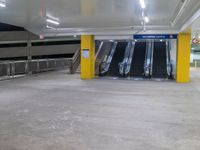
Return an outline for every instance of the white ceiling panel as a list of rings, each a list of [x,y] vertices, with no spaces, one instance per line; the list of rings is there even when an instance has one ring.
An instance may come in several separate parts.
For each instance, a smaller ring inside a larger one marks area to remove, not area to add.
[[[146,24],[146,30],[161,30],[174,31],[179,29],[199,8],[200,4],[200,0],[185,0],[185,2],[183,0],[144,0],[147,7],[143,10],[140,5],[140,0],[5,0],[7,7],[5,8],[0,8],[0,22],[7,23],[14,25],[20,26],[25,28],[36,34],[51,35],[92,33],[98,34],[115,32],[116,33],[129,33],[142,31],[143,27],[141,23],[143,20],[142,13],[149,17],[150,22]],[[55,18],[58,18],[60,25],[56,26],[51,24],[48,26],[52,26],[52,29],[46,29],[47,24],[46,20],[48,14],[49,15]],[[185,6],[184,5],[186,1],[187,2]]]

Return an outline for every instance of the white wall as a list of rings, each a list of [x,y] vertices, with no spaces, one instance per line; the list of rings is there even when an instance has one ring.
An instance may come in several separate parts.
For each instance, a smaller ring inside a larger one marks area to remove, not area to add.
[[[60,45],[42,46],[38,46],[27,48],[29,47],[14,47],[0,48],[0,58],[17,57],[25,57],[29,55],[34,56],[46,55],[63,54],[70,54],[75,53],[75,51],[81,46],[78,44],[72,44],[68,45]],[[38,42],[47,41],[52,41],[67,40],[67,38],[61,39],[50,39],[40,40],[39,37],[29,32],[25,31],[13,31],[11,32],[0,32],[0,44],[15,43],[27,43],[29,40],[34,41],[40,41]]]

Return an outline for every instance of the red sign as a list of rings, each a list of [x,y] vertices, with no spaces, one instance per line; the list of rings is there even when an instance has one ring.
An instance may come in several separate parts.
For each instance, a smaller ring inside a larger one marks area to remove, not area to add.
[[[193,44],[200,44],[200,40],[196,38],[195,37],[192,41]]]

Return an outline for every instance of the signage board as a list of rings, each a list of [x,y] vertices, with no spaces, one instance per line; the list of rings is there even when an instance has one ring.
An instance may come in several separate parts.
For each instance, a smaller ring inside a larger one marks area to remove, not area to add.
[[[176,34],[137,34],[132,37],[135,39],[177,39],[178,35]]]
[[[82,57],[86,59],[90,58],[89,57],[89,49],[83,49],[82,52]]]

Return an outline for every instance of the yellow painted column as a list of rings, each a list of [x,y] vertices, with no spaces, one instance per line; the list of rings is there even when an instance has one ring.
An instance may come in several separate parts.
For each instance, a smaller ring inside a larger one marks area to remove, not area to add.
[[[177,74],[176,81],[179,83],[186,83],[190,81],[190,58],[191,42],[191,33],[180,33],[178,36],[178,43],[177,60]]]
[[[93,35],[82,35],[81,38],[81,79],[85,80],[94,78],[95,74],[95,40]]]

